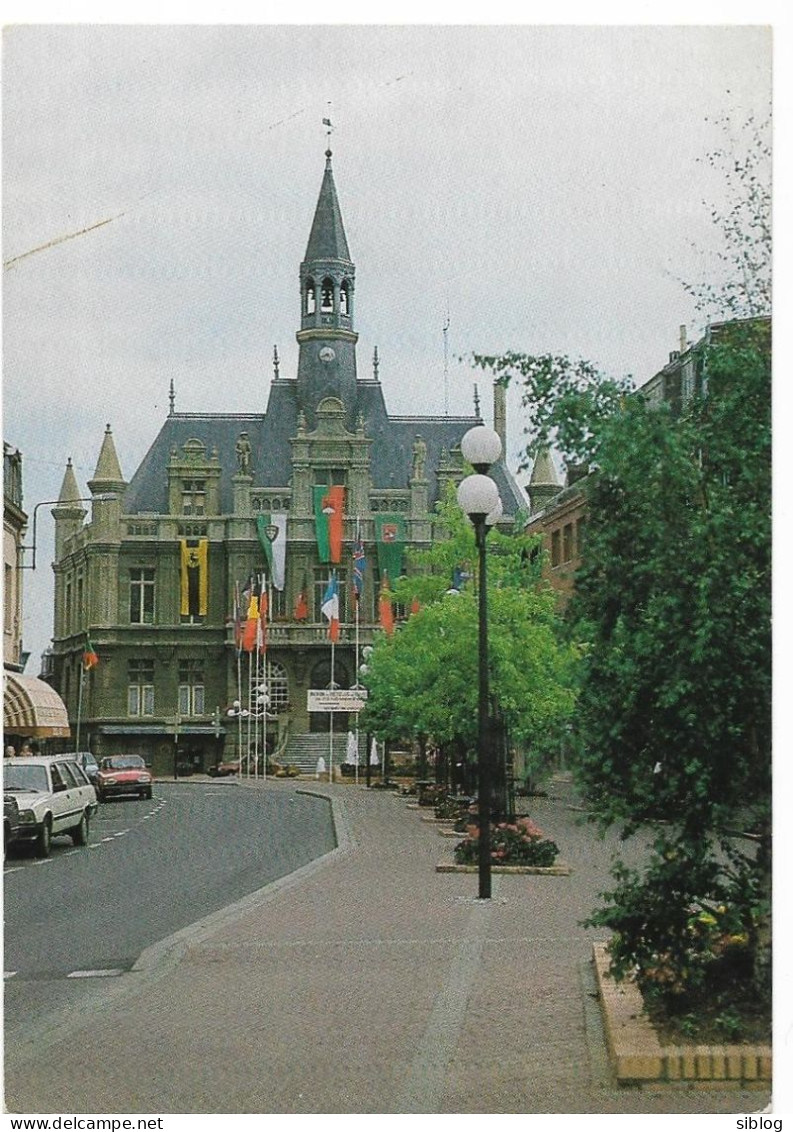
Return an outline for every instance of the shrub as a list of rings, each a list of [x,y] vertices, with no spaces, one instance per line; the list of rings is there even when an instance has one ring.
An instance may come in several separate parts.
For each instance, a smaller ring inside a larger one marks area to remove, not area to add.
[[[734,854],[729,864],[714,859],[706,845],[674,840],[663,834],[656,841],[653,854],[643,875],[619,862],[611,869],[618,886],[612,891],[600,894],[609,902],[586,921],[585,926],[607,926],[614,933],[608,945],[612,974],[619,980],[633,975],[644,995],[662,1004],[671,1013],[684,1014],[729,986],[752,983],[757,920],[762,910],[751,876],[750,863]]]
[[[491,860],[493,864],[547,867],[552,866],[560,850],[554,842],[545,838],[541,830],[528,818],[519,818],[513,823],[499,823],[491,829]],[[462,864],[476,864],[479,856],[479,829],[472,825],[467,828],[467,837],[455,847],[455,862]]]

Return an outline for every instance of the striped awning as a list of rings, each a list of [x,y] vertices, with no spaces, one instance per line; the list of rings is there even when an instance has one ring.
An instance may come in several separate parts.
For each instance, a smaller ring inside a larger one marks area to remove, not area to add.
[[[45,682],[35,677],[4,671],[4,733],[39,738],[70,737],[70,730],[67,709],[57,692]]]

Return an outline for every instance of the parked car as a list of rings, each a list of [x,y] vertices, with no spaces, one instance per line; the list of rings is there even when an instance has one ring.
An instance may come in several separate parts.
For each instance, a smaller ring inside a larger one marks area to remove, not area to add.
[[[65,833],[70,835],[75,845],[85,845],[88,839],[89,823],[97,809],[96,792],[75,760],[73,756],[27,756],[6,760],[3,765],[4,792],[12,795],[17,800],[19,823],[16,840],[33,842],[38,856],[47,857],[50,853],[52,837]]]
[[[143,798],[151,798],[153,778],[143,758],[138,755],[117,755],[103,758],[99,765],[96,786],[98,797],[102,801],[115,796],[137,795]]]
[[[94,756],[90,751],[75,752],[73,756],[86,775],[92,785],[96,786],[96,780],[99,768],[97,761]]]
[[[18,837],[19,829],[19,809],[16,797],[12,794],[4,793],[4,855],[9,847]]]
[[[210,777],[224,777],[238,775],[240,768],[239,760],[228,761],[223,761],[208,769],[208,773]]]

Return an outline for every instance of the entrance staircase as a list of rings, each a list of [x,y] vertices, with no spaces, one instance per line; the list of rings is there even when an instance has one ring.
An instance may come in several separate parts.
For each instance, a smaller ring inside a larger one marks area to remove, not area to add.
[[[308,733],[300,735],[291,735],[285,749],[280,755],[279,760],[284,766],[291,765],[296,766],[301,774],[314,776],[319,758],[323,757],[326,770],[330,770],[330,735],[326,733]],[[347,731],[334,732],[333,741],[333,762],[334,768],[341,766],[345,759],[347,751]],[[359,738],[359,770],[363,771],[365,738],[362,734]]]

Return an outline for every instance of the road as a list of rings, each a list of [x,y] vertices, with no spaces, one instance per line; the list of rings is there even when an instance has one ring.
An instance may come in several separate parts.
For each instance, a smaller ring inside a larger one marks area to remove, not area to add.
[[[5,914],[4,945],[6,1049],[24,1041],[56,1011],[80,1009],[101,997],[103,985],[127,972],[144,949],[330,851],[335,846],[329,808],[322,800],[287,790],[248,789],[232,783],[181,783],[156,785],[152,800],[124,799],[102,803],[91,827],[88,847],[75,848],[67,837],[54,839],[51,858],[38,861],[27,847],[10,852],[4,868]]]

